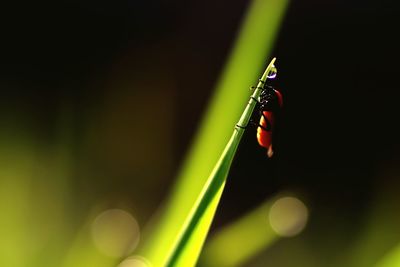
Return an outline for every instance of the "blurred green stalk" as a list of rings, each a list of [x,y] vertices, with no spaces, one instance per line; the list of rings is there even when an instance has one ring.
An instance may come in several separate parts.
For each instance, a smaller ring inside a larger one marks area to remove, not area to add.
[[[272,199],[265,202],[264,203],[229,225],[225,226],[210,238],[207,242],[200,258],[201,266],[214,267],[223,267],[244,266],[243,264],[280,238],[271,227],[268,221],[268,217],[269,211],[275,199]]]
[[[400,245],[397,245],[397,246],[388,252],[375,266],[378,267],[396,267],[400,266]]]

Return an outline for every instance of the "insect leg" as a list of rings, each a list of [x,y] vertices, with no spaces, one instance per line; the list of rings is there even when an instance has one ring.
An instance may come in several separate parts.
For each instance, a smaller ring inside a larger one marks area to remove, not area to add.
[[[256,86],[252,86],[251,85],[250,90],[259,89],[265,89],[262,87]]]

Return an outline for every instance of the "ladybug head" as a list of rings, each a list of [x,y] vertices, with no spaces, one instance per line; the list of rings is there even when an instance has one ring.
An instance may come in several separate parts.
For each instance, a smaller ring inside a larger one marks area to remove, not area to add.
[[[265,86],[263,91],[261,93],[260,98],[260,102],[262,106],[262,109],[266,111],[275,111],[279,110],[283,103],[282,95],[281,93],[270,86]]]

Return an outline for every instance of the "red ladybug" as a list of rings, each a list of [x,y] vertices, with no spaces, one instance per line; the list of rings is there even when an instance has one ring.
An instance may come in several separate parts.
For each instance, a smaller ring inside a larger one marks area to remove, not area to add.
[[[259,123],[257,130],[257,140],[259,145],[267,149],[267,156],[272,158],[273,152],[272,140],[275,121],[275,113],[282,107],[283,103],[283,99],[281,93],[270,86],[264,85],[263,89],[260,96],[259,107],[261,117]]]

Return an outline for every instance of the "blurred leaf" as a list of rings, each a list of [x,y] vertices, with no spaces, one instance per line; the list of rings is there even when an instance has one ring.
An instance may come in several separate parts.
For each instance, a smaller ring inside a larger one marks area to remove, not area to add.
[[[100,252],[95,246],[90,235],[90,225],[94,218],[95,217],[91,215],[81,228],[79,232],[76,234],[75,239],[70,246],[68,251],[65,256],[65,257],[61,262],[60,266],[65,267],[80,267],[89,266],[104,267],[115,266],[118,260],[115,258],[109,257]]]
[[[205,266],[209,267],[216,266],[220,267],[237,266],[243,266],[243,264],[265,248],[274,243],[279,237],[273,230],[267,220],[269,211],[275,199],[271,199],[254,209],[235,221],[224,227],[211,237],[206,243],[200,259],[201,266]]]
[[[400,266],[400,245],[397,245],[397,246],[386,254],[375,266],[378,267],[396,267]]]
[[[379,177],[384,183],[374,188],[374,196],[368,208],[368,216],[363,220],[364,225],[356,237],[352,248],[347,252],[350,262],[345,265],[350,266],[361,267],[372,266],[378,262],[381,266],[400,266],[399,247],[400,233],[399,229],[400,221],[400,215],[398,211],[398,205],[400,198],[398,191],[400,184],[398,180],[398,169],[387,168]]]
[[[268,248],[282,237],[292,237],[301,233],[306,225],[308,220],[308,209],[304,203],[297,197],[287,193],[281,193],[267,200],[257,207],[236,220],[218,230],[207,242],[200,258],[201,266],[214,267],[212,266],[224,267],[247,266],[249,262]]]

